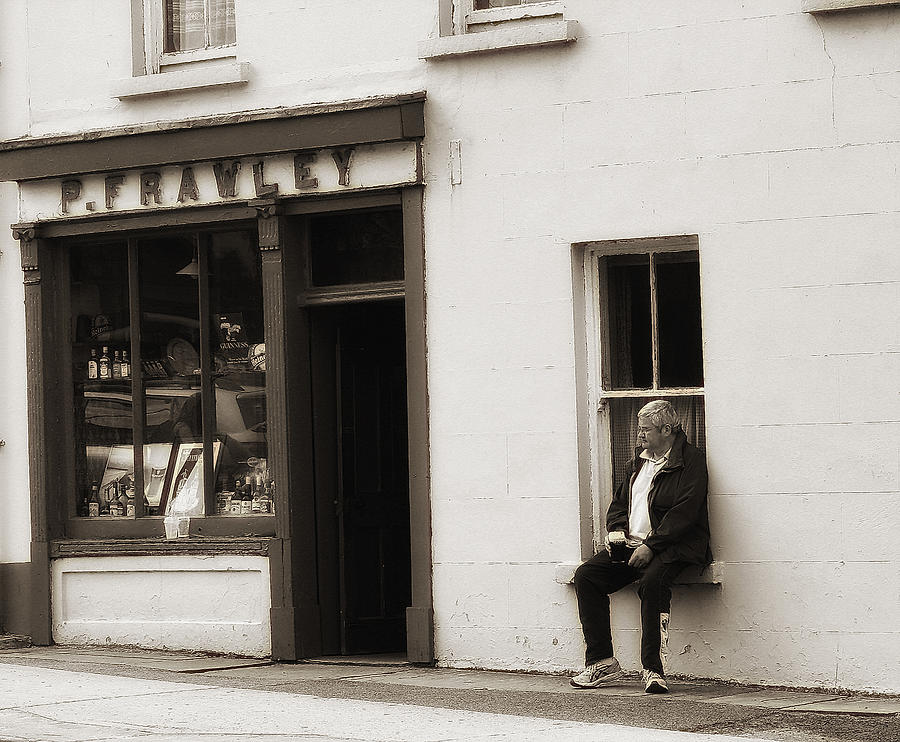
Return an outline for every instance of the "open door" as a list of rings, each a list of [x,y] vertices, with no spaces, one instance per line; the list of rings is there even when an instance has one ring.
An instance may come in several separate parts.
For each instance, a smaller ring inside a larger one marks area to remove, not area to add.
[[[405,612],[411,601],[405,337],[403,301],[375,301],[317,308],[311,313],[313,349],[318,546],[324,653],[329,654],[393,653],[406,651]]]

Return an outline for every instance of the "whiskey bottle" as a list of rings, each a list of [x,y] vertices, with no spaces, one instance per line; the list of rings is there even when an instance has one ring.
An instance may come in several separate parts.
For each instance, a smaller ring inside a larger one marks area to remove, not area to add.
[[[96,348],[91,348],[91,355],[87,367],[88,380],[96,380],[98,377],[98,360]]]
[[[131,378],[131,370],[130,363],[128,359],[128,353],[127,349],[122,351],[121,374],[121,378],[126,379]]]
[[[238,515],[241,513],[242,501],[242,485],[241,480],[239,477],[235,479],[234,492],[233,492],[230,504],[230,514],[234,515]]]
[[[100,356],[98,364],[98,378],[105,380],[111,378],[112,369],[107,346],[103,346],[101,355]]]
[[[242,498],[240,511],[242,515],[249,514],[252,512],[253,493],[252,490],[251,477],[248,473],[245,478],[245,482],[243,488]]]
[[[120,351],[116,350],[114,353],[114,358],[112,364],[112,378],[122,378],[121,367],[121,362]]]
[[[88,517],[98,517],[100,513],[100,508],[99,485],[97,481],[94,481],[91,486],[91,490],[88,501]]]

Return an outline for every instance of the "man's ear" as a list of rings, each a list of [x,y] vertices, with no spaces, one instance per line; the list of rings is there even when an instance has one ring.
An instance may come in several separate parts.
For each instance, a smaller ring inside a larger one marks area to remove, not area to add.
[[[670,424],[666,424],[661,427],[660,432],[665,436],[671,435],[674,431],[673,430],[673,426]]]

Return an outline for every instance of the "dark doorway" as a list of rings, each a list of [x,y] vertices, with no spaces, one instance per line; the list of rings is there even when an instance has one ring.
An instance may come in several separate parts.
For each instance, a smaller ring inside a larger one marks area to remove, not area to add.
[[[411,600],[405,340],[403,301],[373,301],[310,309],[312,347],[319,586],[324,654],[355,654],[401,652],[406,648],[405,612]]]

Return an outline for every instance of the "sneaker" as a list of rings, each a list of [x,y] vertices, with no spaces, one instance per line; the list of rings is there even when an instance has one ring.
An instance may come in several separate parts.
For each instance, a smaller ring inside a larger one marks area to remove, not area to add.
[[[622,678],[624,674],[618,662],[614,657],[588,666],[580,673],[570,679],[571,685],[581,688],[594,688]]]
[[[645,692],[657,694],[669,692],[666,680],[663,676],[655,671],[645,669],[642,673],[642,678],[645,685]]]

